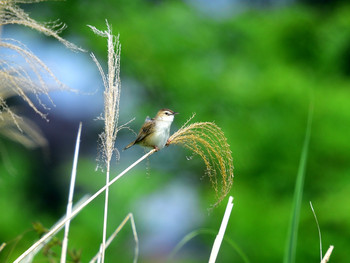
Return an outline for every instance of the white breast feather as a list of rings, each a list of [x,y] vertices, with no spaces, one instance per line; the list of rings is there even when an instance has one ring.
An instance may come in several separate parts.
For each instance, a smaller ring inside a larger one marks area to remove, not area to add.
[[[164,147],[169,137],[171,123],[173,123],[170,121],[157,121],[156,126],[156,131],[152,136],[149,141],[149,144],[156,146],[160,149]]]

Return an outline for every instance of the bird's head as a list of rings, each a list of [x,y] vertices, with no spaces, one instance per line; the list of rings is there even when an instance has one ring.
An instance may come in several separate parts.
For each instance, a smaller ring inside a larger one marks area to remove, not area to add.
[[[167,121],[172,122],[174,119],[174,115],[178,114],[178,112],[175,112],[169,109],[163,109],[159,110],[155,118],[156,120]]]

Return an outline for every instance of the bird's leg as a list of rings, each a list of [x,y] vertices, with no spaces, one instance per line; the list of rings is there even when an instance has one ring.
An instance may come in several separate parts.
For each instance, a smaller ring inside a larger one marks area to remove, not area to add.
[[[153,146],[153,148],[154,148],[156,152],[160,150],[158,147],[159,146]]]
[[[172,140],[168,139],[165,145],[166,146],[168,147],[170,145],[171,141]]]

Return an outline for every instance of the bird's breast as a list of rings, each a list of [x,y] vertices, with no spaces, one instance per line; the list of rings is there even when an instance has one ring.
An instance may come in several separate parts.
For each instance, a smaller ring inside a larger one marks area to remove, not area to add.
[[[151,143],[161,149],[162,148],[164,147],[169,137],[169,135],[171,123],[162,121],[156,124],[155,132],[152,134],[150,139]]]

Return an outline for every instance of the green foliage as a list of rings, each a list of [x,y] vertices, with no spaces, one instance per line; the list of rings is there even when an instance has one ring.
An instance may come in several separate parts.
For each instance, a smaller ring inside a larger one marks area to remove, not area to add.
[[[296,182],[295,187],[293,204],[291,220],[288,235],[286,249],[284,256],[284,263],[291,263],[295,262],[295,258],[297,246],[297,239],[299,227],[300,213],[302,200],[304,183],[305,179],[305,173],[307,160],[312,124],[313,106],[310,107],[308,121],[306,131],[303,147],[300,160]]]

